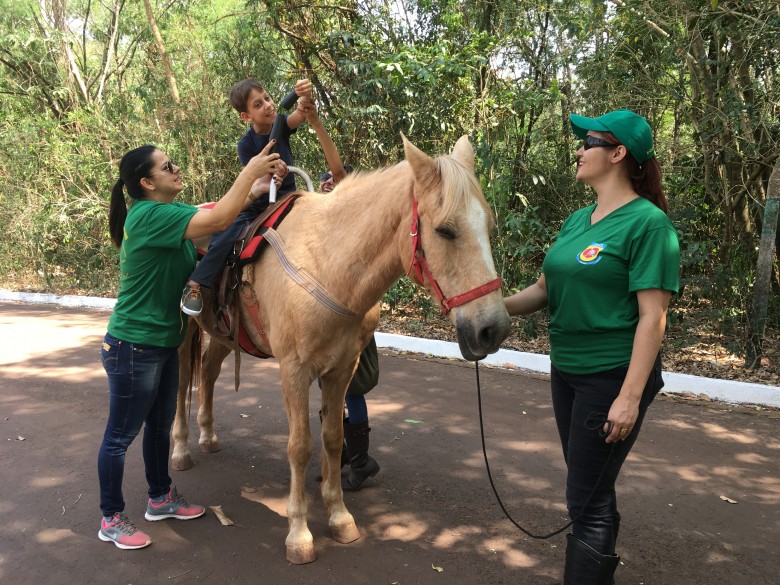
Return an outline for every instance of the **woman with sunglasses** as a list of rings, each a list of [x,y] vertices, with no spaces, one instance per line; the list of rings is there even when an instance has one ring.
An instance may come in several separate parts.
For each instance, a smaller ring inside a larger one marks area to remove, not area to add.
[[[596,193],[596,202],[573,213],[565,222],[543,261],[542,274],[537,282],[504,300],[510,315],[526,315],[548,307],[551,354],[551,383],[554,412],[568,472],[566,490],[567,506],[574,525],[567,539],[564,585],[610,585],[620,557],[614,553],[620,522],[614,487],[621,467],[638,436],[648,406],[662,386],[660,351],[670,296],[678,291],[679,251],[677,232],[667,216],[667,202],[661,186],[661,171],[654,152],[651,128],[644,118],[628,110],[617,110],[596,118],[570,115],[573,133],[585,141],[577,151],[576,179],[590,186]]]
[[[119,249],[120,290],[101,349],[102,362],[109,381],[109,415],[98,457],[98,470],[102,516],[99,538],[122,549],[138,549],[152,544],[149,536],[136,528],[126,515],[122,487],[126,450],[145,424],[142,450],[149,493],[145,517],[149,522],[171,518],[186,520],[203,516],[204,507],[188,504],[171,485],[168,467],[171,426],[175,415],[178,380],[178,347],[183,340],[187,322],[178,309],[180,292],[195,264],[196,252],[191,240],[225,229],[239,213],[255,180],[275,171],[280,155],[268,153],[271,143],[241,171],[230,189],[211,210],[203,210],[174,200],[183,189],[179,168],[163,152],[150,144],[126,152],[119,164],[119,179],[112,189],[109,216],[110,237]],[[125,199],[125,190],[132,201],[129,211]]]

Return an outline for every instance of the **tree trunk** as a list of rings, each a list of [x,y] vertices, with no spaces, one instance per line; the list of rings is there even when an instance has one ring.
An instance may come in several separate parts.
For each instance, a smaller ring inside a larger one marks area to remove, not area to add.
[[[60,46],[68,75],[67,82],[74,82],[78,89],[78,92],[86,104],[90,103],[89,94],[74,55],[70,47],[68,40],[69,31],[66,25],[67,16],[66,11],[66,2],[63,0],[40,0],[40,6],[41,16],[45,24],[53,30],[57,31],[60,39]],[[48,31],[44,32],[48,37]]]
[[[752,309],[748,325],[748,340],[745,364],[747,368],[756,369],[760,367],[763,354],[763,342],[767,318],[768,301],[778,223],[778,217],[780,205],[780,157],[778,157],[769,180],[760,247],[756,271],[756,279],[754,284]]]
[[[123,0],[114,0],[111,12],[112,16],[109,31],[109,38],[105,45],[103,54],[101,71],[99,84],[95,100],[96,104],[101,102],[111,63],[118,36],[119,24],[119,17],[124,3]]]
[[[167,53],[163,39],[159,29],[149,0],[143,0],[148,22],[158,49],[168,83],[171,96],[175,103],[179,106],[181,101],[177,83],[169,57]],[[180,118],[183,118],[183,113],[179,107],[177,111]]]

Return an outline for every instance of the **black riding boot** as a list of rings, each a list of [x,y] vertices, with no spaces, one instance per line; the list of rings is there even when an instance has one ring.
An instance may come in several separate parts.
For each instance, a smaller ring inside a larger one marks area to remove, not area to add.
[[[360,423],[352,424],[345,422],[344,427],[344,434],[350,468],[348,476],[342,479],[342,490],[347,491],[358,491],[366,479],[374,476],[381,470],[379,465],[368,453],[370,428],[367,421]]]
[[[349,463],[347,452],[346,438],[342,446],[341,457],[341,461],[340,463],[342,468]],[[320,482],[324,479],[321,474],[317,474],[315,477],[316,481]],[[319,420],[322,425],[322,409],[319,412]],[[346,429],[347,421],[348,419],[345,418],[343,423]]]
[[[605,555],[598,552],[590,546],[568,533],[564,579],[564,585],[610,585],[620,557],[616,555]]]
[[[621,517],[620,513],[616,511],[612,517],[613,521],[613,534],[615,543],[617,542],[621,521]],[[610,582],[610,585],[615,585],[615,580],[613,575]]]

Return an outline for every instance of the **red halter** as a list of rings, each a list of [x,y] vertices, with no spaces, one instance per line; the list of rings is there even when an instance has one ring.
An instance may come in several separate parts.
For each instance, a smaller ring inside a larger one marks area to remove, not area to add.
[[[412,257],[410,266],[407,272],[407,276],[411,276],[418,284],[423,285],[425,277],[429,281],[439,301],[439,305],[444,315],[448,315],[451,309],[464,304],[501,288],[502,282],[500,276],[495,279],[464,293],[451,298],[445,297],[429,268],[420,240],[419,229],[419,220],[416,196],[413,195],[412,219],[410,233],[413,239],[412,244]],[[414,275],[411,274],[414,269]]]

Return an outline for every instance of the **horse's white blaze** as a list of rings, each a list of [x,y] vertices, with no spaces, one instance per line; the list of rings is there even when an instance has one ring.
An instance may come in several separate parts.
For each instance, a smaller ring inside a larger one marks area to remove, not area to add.
[[[494,275],[496,273],[488,234],[486,227],[488,224],[485,209],[479,202],[474,199],[470,199],[468,212],[466,216],[469,224],[476,235],[485,265],[489,267]]]

